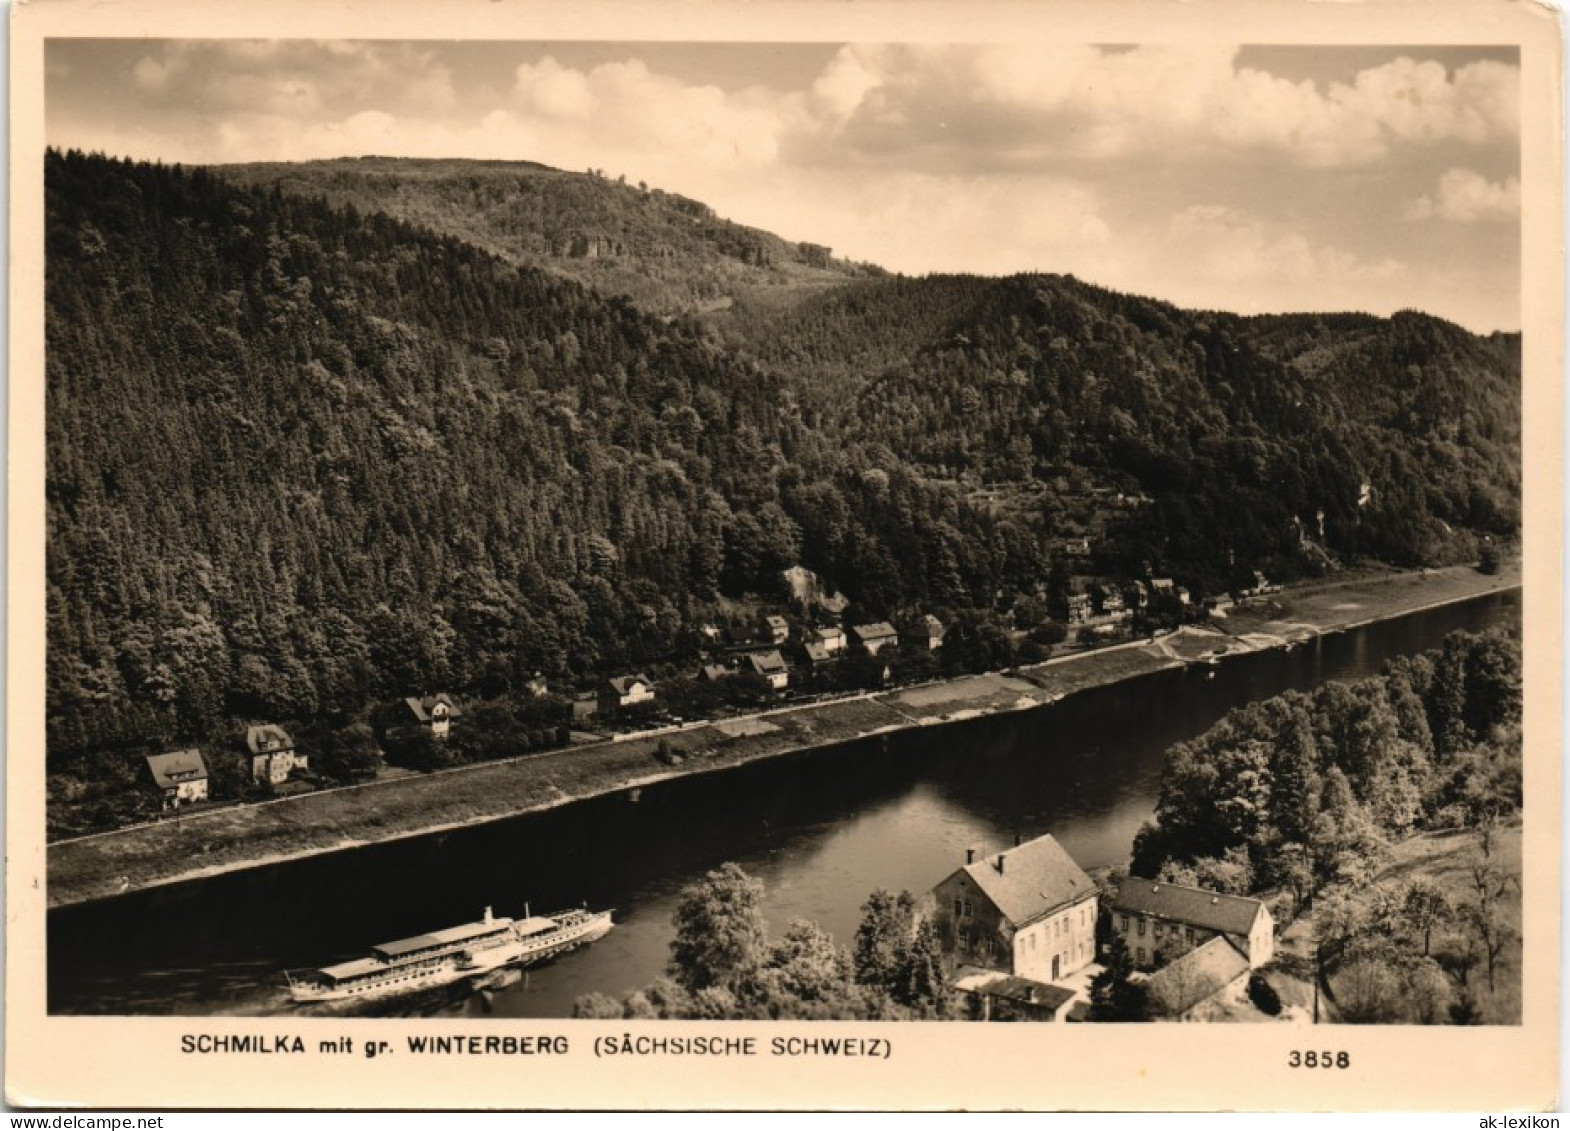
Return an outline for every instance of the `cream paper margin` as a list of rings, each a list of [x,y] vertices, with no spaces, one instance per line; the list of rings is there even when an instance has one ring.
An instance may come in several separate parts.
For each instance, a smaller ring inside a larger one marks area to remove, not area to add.
[[[107,1108],[898,1109],[1212,1110],[1549,1110],[1558,1104],[1560,841],[1560,690],[1563,355],[1561,30],[1556,12],[1527,0],[1419,0],[1313,3],[1296,0],[1145,0],[1008,2],[1004,0],[760,0],[757,4],[615,0],[569,5],[530,0],[382,1],[266,0],[241,7],[190,0],[31,0],[13,11],[11,55],[11,274],[7,835],[6,1096],[12,1105]],[[1524,320],[1526,741],[1524,1024],[1511,1028],[1242,1026],[755,1023],[50,1017],[46,1015],[43,718],[45,637],[42,236],[43,42],[47,36],[853,42],[1012,42],[1030,37],[1092,43],[1516,44],[1521,48]],[[299,1033],[308,1045],[342,1035],[402,1043],[406,1033],[567,1034],[569,1056],[459,1058],[193,1055],[178,1051],[182,1033]],[[892,1041],[891,1059],[592,1057],[594,1036],[618,1033],[754,1035],[764,1051],[774,1036],[875,1036]],[[1347,1050],[1353,1067],[1330,1071],[1287,1068],[1289,1049]]]

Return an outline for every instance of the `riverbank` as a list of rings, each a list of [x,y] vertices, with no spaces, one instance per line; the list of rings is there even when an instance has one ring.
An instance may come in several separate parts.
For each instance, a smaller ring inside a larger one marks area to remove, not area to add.
[[[1042,706],[1065,696],[1193,662],[1188,649],[1251,651],[1520,586],[1519,571],[1512,567],[1490,578],[1465,569],[1373,577],[1279,594],[1269,606],[1234,613],[1193,643],[1194,633],[1067,655],[1015,673],[979,675],[843,700],[792,707],[694,727],[660,736],[643,736],[418,777],[395,779],[261,805],[213,811],[49,847],[49,904],[59,906],[199,877],[491,821],[697,772],[712,772],[752,761],[893,731]],[[654,758],[662,740],[682,761],[664,766]]]

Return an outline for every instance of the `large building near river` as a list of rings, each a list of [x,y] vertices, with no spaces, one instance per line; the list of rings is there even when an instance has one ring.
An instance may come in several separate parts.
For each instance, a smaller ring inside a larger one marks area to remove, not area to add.
[[[1070,975],[1095,960],[1098,887],[1053,837],[1046,835],[979,860],[970,849],[965,863],[920,899],[917,913],[934,923],[943,946],[954,966],[974,966],[1040,982],[1055,982]]]

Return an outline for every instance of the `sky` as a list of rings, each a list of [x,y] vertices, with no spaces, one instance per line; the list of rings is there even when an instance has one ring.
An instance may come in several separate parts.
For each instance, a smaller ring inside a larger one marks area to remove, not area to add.
[[[1520,329],[1520,60],[1514,48],[1241,46],[1228,44],[750,44],[52,39],[46,47],[46,133],[50,145],[189,164],[379,155],[530,160],[569,170],[596,169],[705,201],[722,216],[908,274],[1054,272],[1191,307],[1241,311],[1422,309],[1480,332]]]

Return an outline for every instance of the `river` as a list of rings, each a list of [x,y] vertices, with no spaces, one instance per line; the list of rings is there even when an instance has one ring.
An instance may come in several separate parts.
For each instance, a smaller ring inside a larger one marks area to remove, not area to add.
[[[577,995],[594,990],[618,994],[656,978],[667,958],[671,915],[682,887],[725,861],[735,861],[767,885],[766,912],[775,933],[796,917],[815,920],[848,945],[866,896],[875,889],[925,891],[963,861],[967,846],[991,849],[1050,831],[1086,869],[1127,862],[1134,834],[1153,811],[1165,752],[1173,743],[1199,735],[1236,706],[1290,690],[1374,674],[1387,659],[1435,647],[1452,630],[1521,625],[1518,591],[1440,608],[1317,639],[1299,647],[1229,658],[1217,670],[1182,669],[1075,696],[1049,708],[912,731],[673,781],[476,828],[291,862],[54,910],[47,917],[50,1012],[116,1014],[265,1014],[290,1010],[281,972],[363,954],[370,944],[472,920],[489,904],[501,915],[551,911],[580,903],[616,909],[617,928],[603,940],[527,973],[518,983],[480,996],[449,991],[393,1007],[396,1012],[440,1015],[567,1016]]]

